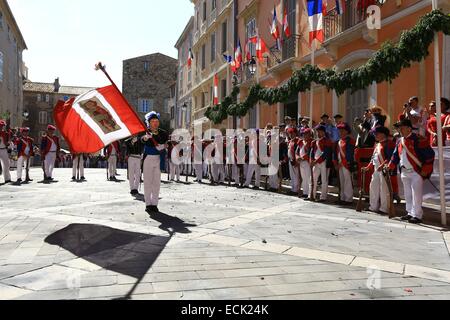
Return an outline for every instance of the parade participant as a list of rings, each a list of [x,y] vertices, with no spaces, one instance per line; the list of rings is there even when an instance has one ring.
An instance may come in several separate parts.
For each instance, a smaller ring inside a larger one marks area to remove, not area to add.
[[[413,132],[413,125],[410,120],[406,119],[396,124],[400,131],[402,138],[399,139],[391,160],[388,166],[390,170],[395,170],[397,165],[400,165],[401,177],[404,186],[407,214],[401,219],[416,224],[422,223],[423,213],[422,202],[423,204],[423,188],[424,180],[429,178],[432,174],[435,157],[435,153],[426,139]]]
[[[395,143],[389,140],[390,132],[388,128],[384,127],[377,127],[374,131],[377,142],[371,162],[368,167],[362,169],[366,172],[369,171],[373,171],[373,173],[370,185],[370,204],[369,211],[377,213],[379,212],[389,214],[389,189],[383,174],[383,169],[389,162],[392,157],[393,152],[395,148]]]
[[[319,179],[320,177],[322,181],[320,202],[326,201],[328,196],[328,168],[329,164],[332,160],[332,148],[333,144],[331,140],[327,137],[326,127],[322,125],[318,125],[315,129],[317,133],[318,139],[312,142],[311,153],[310,152],[311,162],[311,166],[313,169],[313,185],[311,188],[313,197],[308,200],[315,201],[315,198]]]
[[[128,158],[128,177],[130,188],[130,194],[134,196],[140,193],[138,191],[141,179],[142,171],[141,172],[142,160],[143,146],[140,135],[134,135],[125,141],[126,147],[126,154]]]
[[[221,135],[217,135],[214,140],[214,145],[215,149],[212,167],[212,173],[214,182],[219,184],[223,184],[225,181],[225,173],[223,160],[226,153],[226,151],[224,154],[224,143],[223,138]]]
[[[174,157],[178,157],[178,159],[181,159],[183,151],[180,147],[180,142],[178,141],[171,140],[171,137],[169,137],[168,148],[168,158],[170,169],[170,181],[173,182],[181,182],[180,176],[181,178],[182,165],[179,163],[177,164],[173,161]],[[178,151],[178,155],[177,155],[176,151]],[[176,176],[176,181],[175,179]]]
[[[108,166],[108,176],[109,180],[107,181],[117,181],[116,175],[117,169],[117,164],[119,160],[120,154],[120,146],[118,141],[116,141],[106,147],[104,151]]]
[[[433,100],[430,104],[430,112],[431,116],[427,123],[427,130],[429,134],[430,144],[433,148],[438,146],[437,121],[436,114],[436,102]],[[446,119],[449,115],[448,111],[447,106],[444,99],[441,99],[441,122],[443,126],[442,135],[443,146],[447,145],[446,144],[446,136],[444,126]]]
[[[352,129],[347,123],[342,123],[337,126],[341,138],[338,142],[334,154],[334,165],[339,175],[340,191],[340,195],[339,203],[346,204],[353,204],[353,199],[354,191],[353,187],[352,174],[355,162],[354,157],[356,140],[351,135]]]
[[[193,162],[196,179],[195,178],[194,182],[202,183],[203,177],[203,143],[198,136],[195,136],[192,144],[192,148]]]
[[[42,137],[41,146],[41,156],[44,161],[45,175],[44,180],[48,182],[49,181],[54,181],[53,176],[53,171],[55,164],[56,158],[60,151],[60,147],[59,138],[55,135],[56,127],[52,125],[48,125],[47,129],[47,133]]]
[[[403,115],[404,115],[406,119],[410,120],[413,126],[413,132],[424,137],[426,133],[426,123],[428,119],[428,115],[425,115],[423,108],[419,106],[419,98],[415,96],[410,98],[408,103],[404,105],[404,111]]]
[[[280,183],[280,169],[282,168],[278,168],[279,170],[275,172],[268,172],[269,176],[268,175],[269,191],[274,192],[278,191],[278,190]],[[267,130],[266,135],[266,142],[268,150],[268,156],[269,156],[271,160],[273,155],[272,144],[272,132]],[[274,141],[275,143],[279,142],[279,137],[279,136],[275,138],[278,139],[278,141]],[[270,173],[274,173],[271,176]],[[281,165],[281,161],[280,164],[278,165]],[[292,129],[287,129],[290,130]],[[276,168],[271,168],[274,169]]]
[[[374,151],[375,142],[375,138],[372,132],[374,118],[370,110],[367,109],[362,120],[357,121],[355,120],[355,125],[358,132],[358,135],[356,143],[355,156],[355,160],[357,164],[358,184],[358,188],[360,188],[363,180],[362,175],[362,168],[367,167],[371,161],[372,156]],[[365,194],[369,194],[370,180],[372,176],[373,172],[369,171],[366,172],[364,182],[365,180],[364,190]]]
[[[10,167],[10,162],[8,152],[8,148],[10,144],[11,135],[9,134],[11,133],[6,130],[6,123],[4,120],[0,120],[0,159],[3,176],[4,176],[5,184],[11,182]]]
[[[442,103],[446,105],[448,113],[445,120],[443,124],[443,129],[446,133],[447,140],[450,144],[450,100],[449,100],[446,98],[442,98]]]
[[[144,189],[146,208],[146,212],[150,214],[159,213],[158,207],[161,182],[161,176],[160,163],[161,151],[165,150],[168,140],[168,133],[160,128],[160,115],[155,112],[152,112],[146,115],[146,120],[148,128],[146,135],[142,137],[142,141],[144,144],[144,163],[143,167],[144,179]]]
[[[302,188],[303,194],[302,198],[307,199],[310,193],[311,172],[310,161],[310,156],[312,140],[312,130],[308,128],[303,130],[302,133],[303,138],[299,141],[297,151],[297,159],[300,164],[300,172],[302,179]]]
[[[29,136],[30,128],[22,128],[20,137],[16,139],[15,143],[17,146],[18,157],[17,164],[17,185],[20,185],[22,182],[22,173],[24,165],[27,171],[29,168],[29,160],[34,154],[34,140]],[[32,181],[27,174],[25,182],[29,182]]]
[[[289,169],[291,181],[291,194],[298,194],[300,186],[299,183],[299,177],[300,173],[296,155],[299,141],[297,129],[293,128],[287,130],[288,136],[289,138],[288,149]]]
[[[260,189],[261,179],[261,169],[259,159],[259,142],[260,134],[259,130],[256,130],[256,136],[249,140],[249,153],[247,175],[246,180],[244,187],[249,188],[252,181],[253,176],[255,176],[255,183],[253,189]]]
[[[72,172],[73,174],[72,179],[73,181],[77,180],[77,175],[79,169],[80,178],[78,178],[82,181],[85,181],[84,173],[85,165],[84,166],[85,159],[85,155],[83,154],[73,154],[72,157],[73,162],[72,165]]]
[[[387,123],[388,117],[383,113],[385,113],[383,109],[381,107],[377,106],[372,106],[374,107],[370,108],[370,112],[372,115],[372,130],[378,127],[383,127],[387,126],[386,121]]]

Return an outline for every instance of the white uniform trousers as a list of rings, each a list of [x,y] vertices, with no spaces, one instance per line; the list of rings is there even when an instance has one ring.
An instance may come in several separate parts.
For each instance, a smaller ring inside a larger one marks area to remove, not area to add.
[[[194,164],[194,167],[196,176],[196,180],[198,181],[202,181],[203,179],[203,164]]]
[[[219,183],[217,182],[224,183],[225,179],[225,174],[224,165],[222,164],[213,164],[212,167],[213,173],[212,171],[214,182]]]
[[[146,206],[158,206],[160,192],[161,182],[160,159],[159,155],[154,156],[148,155],[145,160],[143,169],[144,177],[144,190],[145,200]]]
[[[0,158],[2,170],[5,181],[9,181],[11,180],[10,169],[10,161],[7,149],[1,149],[0,152]]]
[[[261,182],[261,168],[259,165],[255,164],[249,164],[247,168],[247,172],[245,186],[248,187],[249,187],[252,181],[253,175],[255,175],[255,187],[258,187],[259,189]]]
[[[175,180],[175,175],[177,179],[177,181],[180,181],[180,177],[182,166],[183,165],[176,165],[171,161],[169,161],[170,171],[170,178],[172,181]]]
[[[318,182],[320,176],[321,178],[322,183],[321,190],[321,195],[320,199],[324,201],[326,201],[328,196],[328,171],[326,166],[326,162],[324,162],[320,164],[316,164],[316,167],[315,165],[313,170],[314,178],[314,182],[313,195],[315,196],[317,192]]]
[[[18,158],[17,163],[17,179],[23,180],[22,179],[22,174],[24,165],[26,167],[27,158],[23,156],[22,156]]]
[[[293,192],[298,193],[299,191],[299,173],[298,166],[293,167],[290,161],[289,164],[289,169],[291,180],[291,187]]]
[[[56,152],[50,152],[46,155],[44,164],[46,177],[48,178],[52,178],[54,166],[55,166],[56,154]]]
[[[351,173],[347,168],[343,167],[339,170],[339,172],[341,195],[340,200],[346,202],[353,202],[353,196],[354,194],[353,185]]]
[[[141,177],[141,158],[139,157],[129,156],[128,161],[128,177],[130,186],[130,190],[138,190],[139,188]]]
[[[376,212],[379,211],[386,213],[389,213],[388,206],[388,187],[382,172],[375,171],[372,177],[370,188],[370,206],[369,210]]]
[[[116,176],[117,164],[117,155],[111,155],[108,160],[108,167],[109,177],[111,178]]]
[[[237,184],[240,184],[240,170],[238,166],[239,165],[233,164],[232,167],[232,177],[233,181]]]
[[[209,174],[210,174],[209,170],[210,166],[205,162],[203,164],[203,172],[204,176],[208,177],[209,179]]]
[[[269,177],[269,185],[271,189],[275,189],[278,190],[279,186],[279,178],[278,173],[270,176]]]
[[[300,165],[300,169],[302,178],[302,185],[303,195],[308,196],[310,195],[311,174],[311,167],[309,162],[307,161],[301,161]]]
[[[416,218],[421,219],[423,218],[423,210],[422,206],[423,200],[423,187],[424,181],[422,177],[414,171],[408,171],[404,168],[402,171],[401,177],[404,187],[405,198],[406,204],[406,209],[409,215]]]
[[[78,165],[79,162],[80,172],[80,178],[83,177],[84,177],[84,157],[82,156],[78,156],[73,159],[72,177],[76,177],[77,173]]]

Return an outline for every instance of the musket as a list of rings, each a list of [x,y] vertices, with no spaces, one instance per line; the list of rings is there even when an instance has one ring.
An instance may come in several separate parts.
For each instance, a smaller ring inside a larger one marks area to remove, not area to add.
[[[366,177],[366,173],[364,169],[361,169],[362,176],[360,189],[359,192],[359,200],[356,209],[357,212],[362,212],[363,210],[364,201],[363,200],[365,192],[365,185]]]
[[[389,214],[389,219],[392,219],[396,217],[396,210],[394,202],[394,195],[392,183],[390,173],[389,171],[385,166],[382,171],[385,180],[388,188],[388,194]]]

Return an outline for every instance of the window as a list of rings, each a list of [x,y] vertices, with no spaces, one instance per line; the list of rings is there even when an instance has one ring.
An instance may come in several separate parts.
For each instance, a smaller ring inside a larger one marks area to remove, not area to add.
[[[202,19],[203,17],[202,21],[205,22],[207,18],[207,5],[206,0],[203,3],[202,9],[203,9]]]
[[[148,113],[152,111],[153,111],[153,100],[151,99],[139,99],[138,106],[138,112],[141,113]]]
[[[44,111],[40,111],[42,112],[39,112],[39,124],[43,125],[47,125],[48,123],[48,113]]]
[[[46,94],[45,98],[45,102],[49,103],[50,101],[50,95],[48,94]]]
[[[246,37],[247,35],[246,43],[249,43],[249,51],[250,51],[251,56],[256,56],[256,44],[252,43],[250,43],[249,42],[249,39],[257,35],[256,30],[256,19],[254,18],[250,20],[249,20],[246,26]]]
[[[212,9],[212,11],[216,9],[216,0],[211,0],[212,6],[211,11]]]
[[[175,117],[175,108],[173,107],[172,106],[170,112],[171,116],[171,120],[174,120],[175,119],[174,115]]]
[[[204,108],[206,105],[206,94],[208,93],[202,93],[201,96],[201,108]]]
[[[147,72],[149,71],[149,67],[150,65],[149,61],[144,61],[144,71]]]
[[[216,35],[214,32],[211,36],[211,63],[215,61],[216,51]]]
[[[225,21],[226,22],[222,23],[222,53],[223,53],[227,51],[227,43],[228,41],[227,36],[228,32],[227,31],[227,22]]]
[[[41,102],[42,100],[42,96],[43,95],[39,94],[37,96],[37,102]]]
[[[205,43],[202,47],[202,64],[201,68],[203,71],[206,67],[206,46]]]
[[[3,81],[3,71],[4,65],[3,58],[3,54],[4,53],[0,52],[0,81]]]
[[[0,11],[0,29],[3,29],[3,15]]]
[[[181,95],[183,91],[183,84],[184,74],[182,70],[181,70],[179,74],[179,91]]]

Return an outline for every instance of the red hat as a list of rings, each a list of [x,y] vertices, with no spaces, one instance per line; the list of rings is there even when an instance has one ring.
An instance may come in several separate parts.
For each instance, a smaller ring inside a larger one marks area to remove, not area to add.
[[[298,132],[296,128],[289,128],[287,131],[288,134],[297,134]]]
[[[23,133],[24,132],[30,132],[30,128],[26,127],[22,128],[19,130]]]
[[[47,130],[50,131],[56,131],[56,127],[52,125],[48,125]]]
[[[0,126],[6,126],[6,121],[2,120],[0,120]]]
[[[345,130],[350,133],[352,132],[352,130],[350,126],[346,123],[342,123],[338,125],[337,128],[337,129],[341,130]]]

